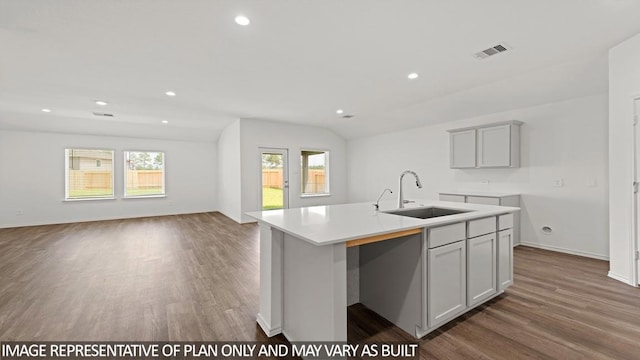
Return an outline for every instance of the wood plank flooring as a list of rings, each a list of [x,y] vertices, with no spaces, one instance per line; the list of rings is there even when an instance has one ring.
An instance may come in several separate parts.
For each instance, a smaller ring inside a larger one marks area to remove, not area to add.
[[[125,341],[232,341],[236,340],[282,342],[282,336],[267,339],[255,322],[259,298],[259,251],[258,228],[255,224],[239,225],[218,213],[197,214],[6,229],[0,229],[0,341],[16,340],[81,341],[116,340]],[[608,262],[519,246],[515,251],[515,284],[503,295],[451,322],[420,340],[421,359],[640,359],[640,290],[607,278]],[[348,308],[348,336],[350,342],[375,341],[415,341],[410,336],[360,304]]]

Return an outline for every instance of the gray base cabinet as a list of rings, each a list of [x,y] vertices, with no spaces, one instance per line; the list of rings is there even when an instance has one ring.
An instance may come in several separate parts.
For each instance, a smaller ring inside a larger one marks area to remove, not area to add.
[[[468,191],[457,191],[453,192],[443,192],[439,193],[439,200],[444,201],[478,204],[502,206],[520,207],[520,195],[516,194],[493,194]],[[510,227],[514,228],[512,239],[514,245],[518,245],[520,241],[519,239],[520,229],[520,212],[513,213],[513,223]]]
[[[468,306],[474,306],[483,302],[497,293],[497,279],[496,275],[497,269],[496,256],[497,252],[496,245],[496,233],[489,234],[473,238],[467,240],[467,302]]]
[[[475,307],[496,296],[513,283],[513,214],[503,214],[487,217],[422,229],[422,233],[359,246],[359,288],[360,302],[407,332],[419,338]]]
[[[428,315],[428,327],[434,327],[444,323],[460,314],[466,307],[466,250],[465,241],[460,241],[428,250],[428,289],[427,293]]]

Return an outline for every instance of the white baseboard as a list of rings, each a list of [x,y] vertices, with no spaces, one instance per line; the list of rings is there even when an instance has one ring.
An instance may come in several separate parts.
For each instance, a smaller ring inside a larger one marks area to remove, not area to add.
[[[626,277],[613,273],[610,270],[607,275],[609,277],[613,279],[627,284],[635,287],[639,286],[637,284],[633,284],[631,280]]]
[[[608,261],[610,257],[597,254],[587,252],[579,251],[558,247],[533,243],[525,242],[521,241],[518,245],[528,246],[531,247],[554,251],[559,252],[591,258]]]
[[[258,312],[257,317],[257,322],[264,332],[268,337],[272,337],[281,333],[282,333],[282,329],[279,327],[272,329],[270,327],[261,315]]]

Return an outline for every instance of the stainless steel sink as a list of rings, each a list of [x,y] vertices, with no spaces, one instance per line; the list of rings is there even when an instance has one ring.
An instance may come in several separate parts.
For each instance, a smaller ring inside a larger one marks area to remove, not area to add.
[[[433,207],[421,207],[419,208],[406,208],[395,210],[388,211],[384,211],[384,213],[395,215],[404,216],[423,219],[427,219],[437,217],[459,214],[469,212],[473,210],[463,210],[443,208]]]

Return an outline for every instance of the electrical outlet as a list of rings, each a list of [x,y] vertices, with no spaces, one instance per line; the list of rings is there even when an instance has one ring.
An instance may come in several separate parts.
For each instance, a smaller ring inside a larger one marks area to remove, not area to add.
[[[15,212],[15,215],[18,216],[24,215],[24,210],[20,208],[17,208]]]
[[[556,187],[563,187],[564,185],[564,180],[561,178],[557,179],[553,181],[553,186]]]
[[[481,181],[480,179],[480,184],[487,185],[491,182],[490,181],[489,179],[482,179]]]

